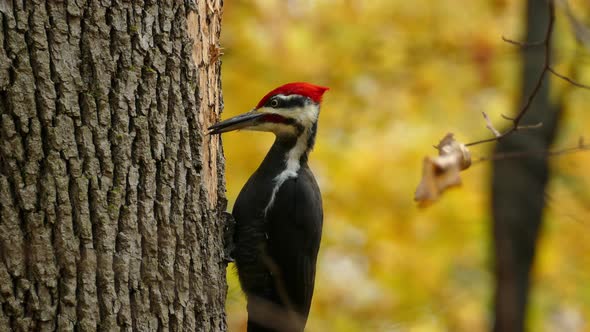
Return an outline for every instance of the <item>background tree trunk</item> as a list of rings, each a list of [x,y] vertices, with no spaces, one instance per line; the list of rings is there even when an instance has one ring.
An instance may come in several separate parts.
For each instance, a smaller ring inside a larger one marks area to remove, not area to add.
[[[225,208],[222,156],[218,138],[205,135],[206,127],[218,117],[222,106],[220,87],[219,35],[222,0],[203,1],[128,1],[4,1],[0,2],[0,100],[1,122],[0,137],[0,330],[126,330],[149,331],[158,330],[225,331],[224,301],[226,293],[222,212]]]
[[[493,167],[492,192],[492,205],[494,221],[493,228],[496,278],[494,331],[501,332],[524,331],[529,288],[530,271],[535,257],[535,248],[540,228],[545,201],[545,189],[550,175],[548,158],[538,157],[523,158],[495,161]],[[500,141],[496,147],[495,154],[518,151],[543,151],[548,149],[554,139],[558,122],[558,109],[551,104],[549,92],[549,76],[547,76],[540,90],[523,120],[522,124],[544,123],[541,128],[523,132],[517,132]],[[529,0],[527,7],[527,42],[538,42],[544,39],[549,19],[547,2],[540,0]],[[544,65],[544,50],[539,47],[523,47],[523,73],[522,100],[530,94]]]

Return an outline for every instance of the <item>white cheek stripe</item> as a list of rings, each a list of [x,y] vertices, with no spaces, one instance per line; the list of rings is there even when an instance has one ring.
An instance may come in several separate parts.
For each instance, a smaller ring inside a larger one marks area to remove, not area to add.
[[[285,157],[286,161],[286,168],[274,178],[275,185],[271,194],[270,200],[264,210],[265,217],[273,205],[277,194],[280,188],[285,181],[292,178],[297,178],[297,173],[300,168],[300,160],[302,156],[308,148],[309,131],[313,124],[317,119],[319,113],[319,109],[318,105],[309,105],[300,110],[292,111],[297,121],[302,124],[305,129],[299,136],[294,147],[288,151]]]

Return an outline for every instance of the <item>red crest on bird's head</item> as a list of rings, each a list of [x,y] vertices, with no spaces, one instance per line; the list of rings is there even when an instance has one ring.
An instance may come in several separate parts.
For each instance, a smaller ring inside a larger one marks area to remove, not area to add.
[[[257,109],[263,106],[271,97],[279,94],[288,95],[293,95],[295,94],[304,96],[309,98],[315,102],[320,104],[323,94],[330,88],[303,82],[295,82],[283,85],[271,91],[264,96],[260,101],[256,107]]]

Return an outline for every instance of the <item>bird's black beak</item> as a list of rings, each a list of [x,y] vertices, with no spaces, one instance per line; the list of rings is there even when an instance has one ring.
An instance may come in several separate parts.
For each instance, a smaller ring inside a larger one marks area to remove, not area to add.
[[[212,126],[208,128],[210,135],[215,134],[220,134],[226,132],[242,129],[248,128],[258,124],[258,120],[266,114],[264,113],[260,113],[253,110],[244,114],[239,115],[217,123]]]

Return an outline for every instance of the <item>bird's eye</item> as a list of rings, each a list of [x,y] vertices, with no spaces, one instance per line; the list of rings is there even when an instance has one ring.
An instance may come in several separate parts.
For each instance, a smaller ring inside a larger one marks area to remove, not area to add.
[[[274,108],[279,106],[279,102],[278,99],[272,99],[270,102],[270,106]]]

